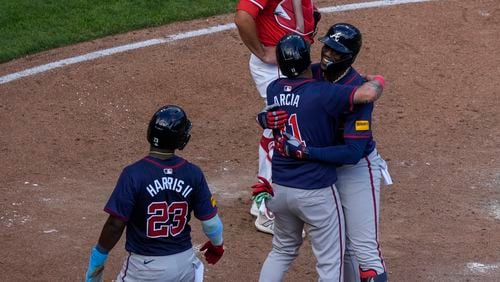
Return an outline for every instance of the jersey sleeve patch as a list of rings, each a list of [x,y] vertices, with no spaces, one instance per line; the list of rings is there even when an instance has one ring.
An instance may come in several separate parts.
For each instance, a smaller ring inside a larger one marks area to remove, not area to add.
[[[355,130],[358,131],[366,131],[370,130],[369,120],[356,120],[355,123]]]

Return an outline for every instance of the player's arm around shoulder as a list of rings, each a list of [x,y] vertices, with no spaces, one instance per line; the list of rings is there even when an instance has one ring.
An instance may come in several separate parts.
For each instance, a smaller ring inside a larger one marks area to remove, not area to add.
[[[354,94],[353,99],[354,104],[360,104],[373,102],[380,98],[382,94],[385,83],[385,78],[381,75],[367,75],[363,77],[367,80],[359,87]]]

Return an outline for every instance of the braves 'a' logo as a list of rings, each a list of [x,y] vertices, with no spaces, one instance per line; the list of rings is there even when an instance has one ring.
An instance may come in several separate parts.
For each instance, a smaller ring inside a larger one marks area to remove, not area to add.
[[[340,32],[336,32],[338,33],[331,34],[329,37],[337,42],[339,41],[342,35],[342,33]]]

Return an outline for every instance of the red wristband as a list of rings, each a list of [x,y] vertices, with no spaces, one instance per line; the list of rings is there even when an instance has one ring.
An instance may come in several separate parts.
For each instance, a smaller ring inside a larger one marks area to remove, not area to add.
[[[378,81],[381,85],[383,89],[385,85],[385,80],[383,76],[381,75],[375,75],[373,79],[373,80]]]

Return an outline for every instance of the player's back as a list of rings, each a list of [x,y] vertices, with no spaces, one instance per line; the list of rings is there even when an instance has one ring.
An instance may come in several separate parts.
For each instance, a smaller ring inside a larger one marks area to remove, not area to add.
[[[127,221],[127,235],[126,250],[143,255],[169,255],[184,251],[192,247],[190,234],[191,228],[189,224],[192,210],[197,218],[210,217],[216,212],[216,208],[210,204],[210,193],[203,174],[197,166],[188,162],[182,158],[175,156],[171,159],[163,160],[150,157],[146,157],[127,167],[123,170],[122,174],[106,208],[111,213],[116,213]]]
[[[350,106],[350,98],[355,88],[348,86],[335,86],[330,83],[304,78],[296,79],[279,79],[271,83],[267,92],[267,104],[279,104],[281,109],[285,109],[290,116],[285,130],[309,146],[324,147],[333,145],[334,139],[335,118],[339,116],[345,107]],[[272,161],[273,182],[281,185],[304,189],[316,189],[326,187],[336,182],[335,165],[319,162],[311,162],[283,157],[275,152]]]

